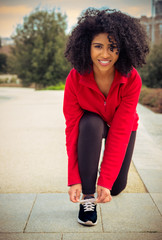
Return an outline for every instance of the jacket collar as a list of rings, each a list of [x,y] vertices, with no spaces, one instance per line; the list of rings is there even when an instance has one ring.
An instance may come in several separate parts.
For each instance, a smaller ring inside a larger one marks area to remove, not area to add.
[[[94,74],[92,70],[90,73],[87,73],[83,75],[80,75],[79,83],[83,85],[91,88],[95,90],[99,90],[95,80],[94,78]],[[124,84],[128,81],[128,77],[123,75],[116,70],[115,69],[115,74],[113,82],[113,84]]]

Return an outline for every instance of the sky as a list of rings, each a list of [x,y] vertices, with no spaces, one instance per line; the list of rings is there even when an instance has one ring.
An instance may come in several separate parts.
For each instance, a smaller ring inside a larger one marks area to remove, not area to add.
[[[151,15],[151,0],[0,0],[0,37],[10,37],[13,35],[17,25],[23,23],[24,16],[27,16],[38,7],[41,9],[51,10],[55,8],[57,12],[58,11],[62,11],[60,12],[67,15],[67,21],[68,25],[67,32],[69,33],[72,28],[76,23],[77,19],[80,15],[82,11],[89,7],[93,7],[97,8],[106,7],[119,10],[130,15],[134,17],[139,17],[143,15],[150,17]]]

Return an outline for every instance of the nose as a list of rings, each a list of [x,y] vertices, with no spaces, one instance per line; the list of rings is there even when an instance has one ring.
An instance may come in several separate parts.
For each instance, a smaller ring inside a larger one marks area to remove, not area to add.
[[[108,58],[110,55],[110,50],[108,48],[104,48],[103,50],[103,54],[102,54],[104,58]]]

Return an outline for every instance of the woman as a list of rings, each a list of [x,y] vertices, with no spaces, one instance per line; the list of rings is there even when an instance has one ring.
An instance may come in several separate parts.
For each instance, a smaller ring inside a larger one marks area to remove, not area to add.
[[[119,194],[126,186],[128,172],[133,151],[138,123],[138,116],[136,112],[136,108],[142,83],[139,74],[135,68],[140,67],[145,63],[145,57],[149,51],[146,34],[138,20],[118,11],[109,9],[103,10],[88,8],[81,16],[69,39],[65,53],[66,58],[70,61],[74,68],[70,72],[67,78],[66,83],[64,97],[64,104],[63,108],[66,121],[66,142],[68,158],[68,176],[69,194],[71,202],[79,202],[81,191],[83,194],[78,217],[78,222],[85,225],[95,225],[97,221],[96,203],[105,203],[110,201],[112,196]],[[100,157],[101,146],[103,137],[105,140],[105,148],[99,176],[97,181],[98,166]],[[93,198],[96,190],[96,180],[97,182],[97,199]]]

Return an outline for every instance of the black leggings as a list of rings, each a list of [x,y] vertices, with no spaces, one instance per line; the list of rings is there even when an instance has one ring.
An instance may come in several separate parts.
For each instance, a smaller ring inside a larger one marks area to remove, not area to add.
[[[105,121],[97,114],[90,112],[86,111],[80,121],[79,127],[78,148],[78,159],[79,171],[81,179],[82,185],[82,190],[83,194],[91,194],[95,193],[96,182],[98,170],[98,167],[100,156],[102,141],[103,138],[107,138],[109,128]],[[133,152],[136,135],[136,131],[132,131],[127,149],[123,163],[121,169],[117,178],[113,186],[111,191],[111,195],[114,196],[120,193],[126,187],[127,181],[127,177],[130,164]]]

